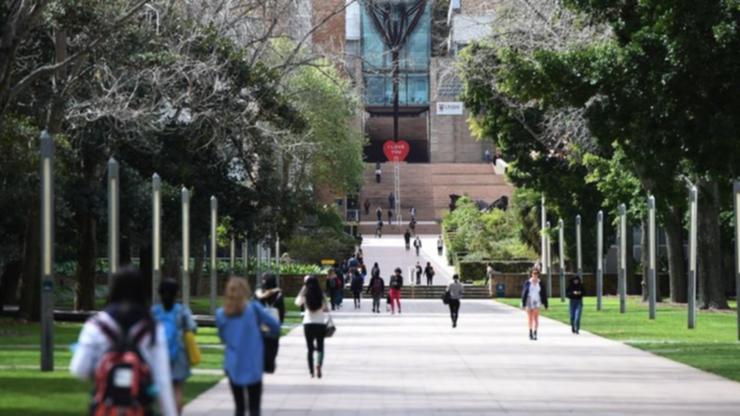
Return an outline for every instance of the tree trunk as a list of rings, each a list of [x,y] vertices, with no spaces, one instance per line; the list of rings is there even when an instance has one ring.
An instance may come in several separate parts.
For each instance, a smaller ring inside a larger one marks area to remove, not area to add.
[[[670,296],[670,301],[677,303],[687,303],[687,287],[685,254],[683,246],[684,238],[684,231],[682,222],[683,214],[672,207],[669,207],[670,214],[666,216],[664,227],[665,227],[667,251],[669,270]]]
[[[649,249],[648,222],[644,217],[641,222],[640,245],[641,243],[641,272],[642,276],[641,283],[641,295],[643,301],[648,301],[649,292],[648,294],[649,264]]]
[[[40,220],[38,208],[38,200],[30,204],[30,210],[28,214],[26,233],[24,244],[23,259],[22,286],[22,291],[19,306],[19,318],[34,321],[38,321],[40,317],[40,282],[41,278],[40,261]]]
[[[697,182],[699,193],[698,205],[697,254],[698,307],[705,309],[709,308],[728,309],[728,305],[724,288],[724,281],[722,273],[722,254],[721,250],[719,216],[720,205],[718,183],[702,181]]]
[[[77,222],[79,237],[79,247],[77,253],[77,284],[75,308],[78,310],[95,310],[95,300],[96,267],[97,243],[96,233],[97,225],[97,220],[91,211],[87,209],[84,209],[77,214]]]

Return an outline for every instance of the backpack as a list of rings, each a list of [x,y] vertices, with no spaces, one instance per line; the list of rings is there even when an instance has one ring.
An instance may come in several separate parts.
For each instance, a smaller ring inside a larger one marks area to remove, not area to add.
[[[156,305],[153,309],[153,313],[157,321],[159,321],[163,326],[167,343],[169,357],[171,362],[174,362],[182,347],[182,335],[180,325],[183,319],[183,314],[182,305],[175,303],[170,311],[166,311],[162,305]]]
[[[382,289],[382,281],[379,277],[375,277],[373,281],[372,286],[372,293],[376,294],[380,294]]]
[[[336,290],[337,289],[342,289],[343,287],[343,279],[338,276],[334,278],[333,285]]]
[[[138,349],[138,345],[146,334],[151,334],[151,343],[154,343],[155,332],[154,323],[148,320],[142,320],[130,328],[124,335],[100,319],[95,319],[95,323],[111,343],[111,348],[103,354],[95,371],[95,386],[90,414],[96,416],[114,415],[143,416],[150,413],[153,396],[151,392],[153,381],[151,370]]]

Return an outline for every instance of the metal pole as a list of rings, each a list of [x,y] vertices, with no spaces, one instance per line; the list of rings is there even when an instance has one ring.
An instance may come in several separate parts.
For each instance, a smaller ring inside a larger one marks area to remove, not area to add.
[[[215,314],[216,305],[217,285],[217,238],[216,234],[217,230],[217,216],[218,204],[216,196],[212,196],[210,200],[211,204],[211,224],[210,255],[211,259],[210,282],[210,314]]]
[[[740,181],[736,181],[734,184],[734,199],[735,221],[735,245],[736,267],[736,299],[740,305]],[[737,313],[738,340],[740,340],[740,306],[736,307]]]
[[[559,280],[560,296],[561,302],[565,302],[565,280],[564,257],[564,223],[562,219],[559,219],[559,225],[558,223],[559,233]]]
[[[280,285],[280,239],[278,235],[276,238],[275,246],[275,250],[276,256],[275,254],[276,264],[276,274],[275,272],[278,288]]]
[[[689,241],[689,271],[688,294],[688,328],[693,329],[696,325],[696,317],[697,273],[696,269],[697,265],[697,234],[698,194],[696,186],[692,186],[690,192],[690,218]]]
[[[155,173],[152,177],[152,295],[152,304],[156,304],[158,297],[158,290],[161,278],[161,178]]]
[[[577,214],[576,219],[576,234],[577,256],[577,275],[580,281],[583,282],[582,255],[582,251],[581,228],[581,216]]]
[[[40,363],[41,371],[47,372],[54,370],[54,344],[53,340],[54,336],[53,326],[54,318],[53,314],[54,304],[54,233],[55,229],[54,218],[54,174],[53,167],[54,145],[53,138],[45,129],[40,136],[41,170],[41,196],[40,200],[41,226],[40,246],[41,256],[41,292],[40,296],[41,308],[41,350]]]
[[[599,210],[597,214],[597,273],[596,277],[597,307],[597,311],[601,311],[602,307],[603,285],[603,211]]]
[[[626,208],[625,204],[621,204],[619,207],[620,225],[619,232],[619,245],[620,249],[619,258],[619,280],[618,284],[619,288],[619,293],[620,313],[626,313],[626,270],[627,248],[626,239],[627,231]]]
[[[545,259],[546,253],[546,239],[544,231],[545,231],[546,221],[545,195],[544,194],[541,198],[541,250],[542,268],[541,273],[547,273],[546,263]]]
[[[234,275],[236,260],[236,244],[234,235],[232,233],[230,241],[230,274]]]
[[[655,199],[652,195],[648,197],[648,242],[649,264],[648,289],[649,311],[649,319],[655,319],[656,317],[656,263],[656,254],[657,246],[656,242]]]
[[[546,231],[545,235],[546,235],[545,239],[546,243],[546,252],[545,261],[547,269],[547,296],[552,297],[552,281],[551,258],[551,243],[549,234],[550,228],[550,223],[548,220],[546,223]]]
[[[184,306],[189,306],[190,298],[190,213],[190,193],[188,189],[183,187],[181,191],[182,207],[182,301]]]
[[[244,271],[245,278],[248,277],[249,270],[248,269],[248,240],[249,239],[245,238],[242,243],[242,259]]]
[[[119,166],[117,161],[111,157],[108,163],[108,234],[109,238],[108,245],[108,259],[109,263],[108,284],[108,289],[112,288],[112,275],[118,271],[119,261],[119,189],[120,185],[119,176]]]

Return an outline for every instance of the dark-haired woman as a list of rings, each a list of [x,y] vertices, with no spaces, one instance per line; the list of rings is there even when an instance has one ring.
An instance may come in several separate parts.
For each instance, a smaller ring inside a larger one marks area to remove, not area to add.
[[[522,294],[522,307],[526,310],[528,318],[529,334],[530,340],[537,340],[537,334],[539,322],[539,314],[541,306],[548,307],[548,300],[546,291],[539,278],[540,272],[538,268],[534,268],[531,272],[531,278],[525,283]]]
[[[188,331],[195,332],[197,327],[190,308],[176,301],[179,290],[179,284],[173,279],[168,278],[162,281],[159,287],[159,292],[161,303],[152,306],[152,313],[158,322],[164,326],[169,354],[173,387],[178,412],[182,413],[183,399],[183,385],[191,374],[189,361],[183,340],[184,333]]]
[[[303,320],[304,333],[308,349],[307,356],[309,371],[312,378],[315,376],[322,378],[322,368],[324,357],[324,339],[326,332],[326,323],[328,311],[325,296],[320,286],[319,281],[315,276],[306,276],[305,284],[296,298],[295,301],[296,306],[305,306],[305,312]],[[314,366],[314,351],[317,355],[317,359]]]
[[[151,404],[156,400],[161,413],[166,416],[176,415],[177,411],[173,395],[171,374],[166,339],[163,326],[155,321],[149,310],[146,282],[138,269],[128,267],[122,269],[113,276],[108,303],[104,310],[91,317],[82,328],[70,365],[70,372],[81,379],[98,381],[98,376],[107,381],[107,376],[97,372],[103,371],[99,364],[106,353],[110,351],[117,340],[113,339],[115,334],[123,334],[136,340],[139,353],[149,368],[153,383],[158,391],[155,398],[148,395],[137,398],[144,412],[152,412]],[[97,411],[106,412],[100,408],[109,405],[103,391],[100,389],[94,394],[91,415]]]
[[[403,285],[403,279],[402,272],[400,268],[396,268],[393,275],[390,277],[389,288],[389,296],[391,312],[393,314],[395,314],[395,307],[398,306],[398,313],[401,314],[401,292]]]

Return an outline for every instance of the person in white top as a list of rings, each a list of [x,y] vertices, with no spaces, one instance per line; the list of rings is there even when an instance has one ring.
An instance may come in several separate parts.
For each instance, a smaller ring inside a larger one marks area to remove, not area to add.
[[[462,297],[464,292],[464,286],[460,283],[458,274],[453,274],[453,281],[448,284],[446,291],[448,293],[449,299],[448,305],[450,310],[450,314],[452,322],[452,327],[456,328],[459,315],[460,301]]]
[[[318,378],[322,378],[322,367],[325,354],[324,351],[324,340],[327,328],[328,309],[325,296],[320,286],[318,279],[314,276],[306,276],[305,283],[295,300],[295,304],[300,307],[305,307],[303,322],[304,333],[308,349],[307,356],[309,371],[312,378],[316,375]],[[318,353],[315,367],[314,365],[314,352]]]
[[[132,391],[130,379],[131,369],[112,367],[112,371],[118,372],[111,377],[106,377],[105,370],[98,365],[110,357],[109,353],[114,349],[113,340],[128,340],[132,342],[151,374],[151,385],[141,387],[138,399],[145,398],[141,402],[158,402],[160,413],[165,416],[174,416],[178,414],[176,408],[173,392],[166,336],[162,325],[154,320],[147,305],[146,284],[140,272],[134,268],[125,268],[114,275],[108,305],[104,310],[91,317],[83,326],[70,363],[70,373],[83,380],[92,380],[97,383],[96,392],[93,398],[93,407],[105,406],[116,411],[124,411],[131,408],[116,403],[106,395],[106,391],[115,390],[127,392]],[[111,381],[113,385],[101,386],[105,381]],[[105,361],[110,364],[116,361]]]
[[[546,290],[544,286],[540,284],[541,282],[539,278],[540,272],[539,268],[532,268],[530,279],[525,283],[522,294],[522,308],[526,310],[528,318],[529,334],[530,340],[537,340],[537,334],[539,323],[539,311],[543,305],[547,310],[548,304],[548,300]]]

